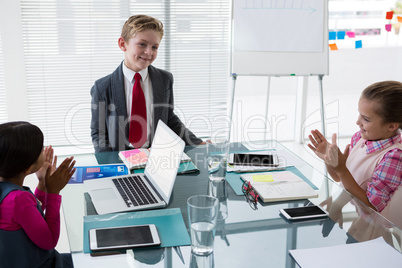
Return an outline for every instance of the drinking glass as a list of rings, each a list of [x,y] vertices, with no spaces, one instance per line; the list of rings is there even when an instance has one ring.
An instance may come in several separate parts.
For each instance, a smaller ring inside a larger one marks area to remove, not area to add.
[[[224,180],[226,175],[227,163],[228,156],[229,150],[229,144],[230,144],[228,139],[223,137],[216,137],[208,139],[206,143],[207,153],[207,158],[209,177],[210,180],[219,181]]]
[[[204,256],[194,254],[193,252],[191,255],[190,263],[189,267],[192,268],[214,268],[214,256],[213,251],[211,254],[207,255],[202,255]]]
[[[217,181],[211,180],[209,181],[208,190],[208,195],[215,197],[219,200],[219,209],[217,219],[218,221],[226,219],[228,216],[227,195],[227,184],[226,180]]]
[[[187,200],[188,216],[189,223],[191,235],[191,248],[193,253],[197,255],[207,255],[212,254],[213,250],[215,231],[217,216],[219,209],[219,202],[217,198],[211,196],[205,195],[196,195],[191,197]]]

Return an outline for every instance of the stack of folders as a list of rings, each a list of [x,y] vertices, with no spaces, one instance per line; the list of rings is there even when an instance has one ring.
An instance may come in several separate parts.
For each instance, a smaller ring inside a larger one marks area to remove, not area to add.
[[[280,171],[278,172],[272,172],[249,174],[244,174],[240,176],[243,181],[249,181],[254,190],[257,192],[263,202],[270,202],[302,199],[318,197],[318,192],[311,186],[311,182],[309,183],[294,173],[290,171]]]
[[[141,149],[136,149],[121,151],[119,153],[120,158],[130,171],[133,171],[139,169],[144,169],[148,160],[149,152],[150,154],[150,149],[140,148]],[[189,156],[183,152],[180,166],[177,174],[182,174],[187,173],[199,171],[199,170],[194,164]]]

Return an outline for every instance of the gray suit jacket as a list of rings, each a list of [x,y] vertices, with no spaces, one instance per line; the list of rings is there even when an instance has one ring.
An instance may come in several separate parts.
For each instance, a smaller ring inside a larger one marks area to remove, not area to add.
[[[92,116],[91,121],[91,135],[93,144],[96,152],[109,151],[119,151],[129,149],[128,135],[129,131],[129,125],[125,98],[124,81],[124,77],[121,63],[113,73],[95,81],[91,91],[92,100],[91,105]],[[175,114],[173,110],[173,75],[166,71],[154,67],[150,65],[148,70],[152,85],[153,91],[153,105],[154,113],[153,128],[151,134],[151,142],[159,119],[165,123],[189,145],[197,145],[203,141],[198,138],[189,130],[185,126]]]

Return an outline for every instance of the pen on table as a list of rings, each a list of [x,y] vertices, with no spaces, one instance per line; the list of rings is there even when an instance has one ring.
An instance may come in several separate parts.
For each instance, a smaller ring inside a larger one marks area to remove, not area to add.
[[[183,264],[185,264],[183,256],[181,251],[180,246],[175,246],[173,247],[175,251],[181,260]]]
[[[285,183],[291,182],[289,181],[273,181],[271,182],[267,182],[268,184],[273,185]]]
[[[277,184],[292,182],[291,180],[281,181],[255,181],[249,180],[242,178],[241,179],[244,183],[244,181],[248,181],[252,183],[252,182],[257,183],[265,183],[274,185]]]

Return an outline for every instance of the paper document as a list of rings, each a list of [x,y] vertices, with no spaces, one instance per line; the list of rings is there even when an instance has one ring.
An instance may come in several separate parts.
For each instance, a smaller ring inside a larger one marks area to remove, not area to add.
[[[300,267],[305,268],[319,268],[323,267],[330,268],[354,268],[358,267],[371,268],[385,267],[390,268],[400,268],[402,263],[402,254],[386,243],[382,236],[376,239],[364,242],[329,247],[306,249],[289,250],[290,253]]]
[[[281,172],[272,172],[253,174],[254,173],[241,175],[242,180],[250,181],[251,185],[258,194],[263,202],[270,202],[288,200],[292,200],[310,198],[317,197],[318,193],[305,181],[294,173],[290,171],[283,171]]]

